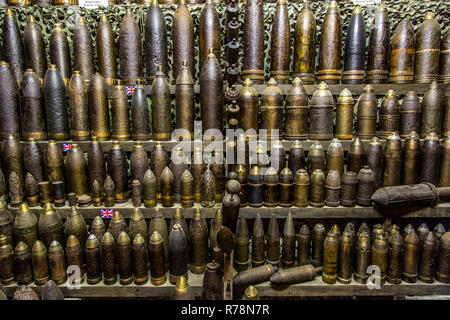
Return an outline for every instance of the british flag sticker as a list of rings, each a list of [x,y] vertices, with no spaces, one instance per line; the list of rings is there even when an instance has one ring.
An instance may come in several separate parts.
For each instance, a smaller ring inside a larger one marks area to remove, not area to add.
[[[114,213],[114,210],[112,209],[101,209],[100,212],[102,218],[112,218]]]
[[[134,93],[135,87],[136,86],[127,86],[125,89],[127,95],[132,95]]]
[[[70,151],[72,147],[72,144],[70,143],[66,143],[68,144],[63,144],[63,151]]]

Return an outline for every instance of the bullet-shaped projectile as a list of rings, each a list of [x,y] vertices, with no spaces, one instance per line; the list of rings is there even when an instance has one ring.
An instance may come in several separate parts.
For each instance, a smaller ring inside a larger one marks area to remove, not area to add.
[[[298,240],[297,249],[297,262],[299,266],[307,265],[307,264],[311,263],[310,250],[311,252],[311,234],[309,229],[307,225],[303,224],[300,229],[298,234],[297,235],[297,242]]]
[[[416,233],[413,229],[411,232],[407,234],[404,238],[403,245],[404,250],[403,261],[403,272],[402,277],[403,281],[410,283],[415,283],[417,280],[419,268],[419,256],[420,252],[419,239]]]
[[[109,140],[111,132],[110,127],[110,116],[108,102],[108,97],[106,87],[105,78],[99,73],[95,73],[92,77],[89,85],[88,94],[89,105],[91,125],[91,137],[97,137],[99,141]]]
[[[203,281],[201,299],[204,300],[223,300],[223,286],[222,273],[220,269],[220,265],[214,261],[207,264],[204,277],[203,276]]]
[[[275,13],[273,19],[271,42],[271,75],[279,84],[287,84],[289,80],[290,66],[290,30],[287,0],[278,0]]]
[[[393,284],[400,284],[402,275],[403,253],[403,242],[402,237],[399,231],[395,231],[392,235],[389,242],[388,253],[388,258],[387,281]]]
[[[343,175],[344,169],[344,151],[342,145],[339,140],[340,139],[334,138],[333,138],[326,153],[326,168],[325,175],[327,176],[331,170],[336,170],[339,174],[341,176]],[[347,170],[349,170],[348,167]]]
[[[365,44],[366,46],[365,31],[365,27],[363,13],[361,7],[356,6],[353,11],[347,31],[345,43],[344,66],[342,77],[342,84],[362,84],[364,80]]]
[[[152,121],[153,129],[152,127],[153,140],[170,140],[171,132],[171,103],[169,86],[166,77],[162,71],[162,67],[160,64],[158,71],[155,75],[153,82],[151,91],[152,105]]]
[[[264,264],[266,259],[266,255],[265,251],[266,247],[265,243],[264,230],[260,214],[257,212],[256,217],[254,224],[252,235],[252,267],[256,267],[260,266]]]
[[[148,254],[146,241],[144,239],[140,234],[137,234],[133,240],[131,249],[132,255],[132,267],[134,275],[134,280],[135,284],[140,285],[147,283],[148,279]]]
[[[9,244],[14,245],[13,238],[13,217],[8,207],[6,202],[2,200],[0,200],[0,235],[5,235],[7,238]]]
[[[434,186],[438,185],[441,159],[441,150],[440,145],[439,138],[436,133],[432,132],[427,135],[424,141],[422,146],[421,165],[421,171],[420,182],[427,182],[433,184]]]
[[[150,136],[149,108],[147,98],[144,87],[141,85],[136,85],[132,96],[131,103],[131,131],[133,140],[149,140]]]
[[[104,77],[106,82],[110,85],[112,85],[115,78],[117,78],[117,65],[114,35],[111,25],[105,15],[101,15],[99,23],[97,28],[96,41],[96,47],[97,51],[98,65],[99,73]]]
[[[299,14],[297,19],[294,36],[294,77],[298,77],[302,80],[304,84],[314,84],[315,79],[314,75],[315,71],[316,43],[316,20],[312,11],[309,7],[308,3],[305,3],[305,5]]]
[[[181,0],[174,14],[172,27],[173,29],[172,35],[174,40],[173,47],[173,79],[177,79],[181,66],[185,60],[192,76],[195,74],[194,45],[194,27],[192,17],[185,0]]]
[[[14,259],[13,257],[15,267],[14,272],[16,276],[17,283],[20,285],[32,283],[33,278],[31,260],[31,256],[30,251],[27,245],[23,241],[19,241],[14,250]],[[6,267],[6,265],[3,266]]]
[[[61,285],[65,282],[67,278],[66,271],[66,266],[64,254],[62,247],[58,241],[54,240],[51,244],[48,250],[48,255],[50,275],[50,279],[54,281],[57,285]]]
[[[295,253],[296,237],[294,224],[291,212],[289,212],[284,225],[282,239],[282,263],[284,267],[292,267],[295,263]]]
[[[370,141],[366,153],[366,160],[367,164],[372,171],[374,175],[375,179],[375,188],[381,187],[383,182],[383,173],[384,169],[383,165],[384,157],[384,152],[383,147],[380,141],[377,137],[373,137]]]
[[[441,132],[443,115],[444,97],[435,80],[430,85],[428,90],[424,94],[421,104],[422,113],[421,124],[421,130],[420,137],[425,138],[429,134],[433,132],[437,134],[440,138]]]
[[[450,253],[450,232],[446,232],[440,239],[439,254],[436,271],[436,280],[442,283],[450,283],[450,268],[448,262],[448,258],[447,258]]]
[[[24,44],[24,48],[26,67],[33,70],[39,77],[42,81],[45,75],[47,68],[47,61],[45,51],[46,46],[42,34],[42,32],[33,15],[29,15],[24,30],[23,38]]]
[[[343,140],[348,140],[352,139],[353,135],[353,114],[354,106],[355,102],[350,91],[345,87],[341,92],[337,100],[336,107],[336,138]]]
[[[84,269],[83,265],[84,265],[83,253],[79,242],[75,235],[70,235],[67,240],[65,250],[65,254],[67,266],[74,266],[79,268],[80,273],[78,275],[75,268],[74,272],[74,276],[71,277],[71,273],[68,271],[68,278],[71,285],[81,284],[84,280],[85,276],[84,273]]]
[[[20,98],[22,114],[21,120],[22,132],[22,138],[27,140],[32,138],[38,140],[44,140],[46,137],[46,133],[44,109],[44,99],[42,94],[41,83],[36,73],[31,69],[26,69],[20,91]],[[10,88],[8,91],[2,90],[3,97],[2,101],[5,101],[9,96],[14,95],[14,90]],[[3,78],[2,83],[3,86],[10,85],[7,79]],[[6,119],[5,126],[10,126],[15,124],[11,122]],[[8,107],[14,106],[15,101],[11,101]],[[0,67],[0,71],[6,71],[4,67]],[[5,74],[4,73],[0,73],[0,77]]]
[[[69,192],[74,192],[78,197],[84,194],[88,194],[88,180],[86,164],[86,159],[83,153],[77,144],[73,144],[66,158],[65,165],[68,184],[68,188]]]
[[[246,132],[249,130],[255,130],[247,133],[249,134],[246,135],[257,136],[259,127],[258,123],[259,101],[258,94],[253,86],[252,80],[248,78],[244,80],[242,88],[239,95],[238,104],[240,108],[240,117],[238,126]]]
[[[41,239],[48,249],[52,241],[57,240],[63,247],[65,243],[62,220],[59,214],[51,204],[49,203],[44,205],[44,212],[40,214],[38,225],[38,229],[39,239]]]
[[[150,156],[150,168],[153,172],[156,178],[156,186],[157,198],[160,199],[161,197],[161,176],[163,171],[165,167],[169,165],[169,157],[162,143],[156,142]]]
[[[9,186],[9,178],[12,172],[15,172],[19,178],[19,180],[22,184],[24,177],[22,162],[22,152],[19,140],[12,135],[8,135],[6,139],[3,141],[3,145],[1,149],[1,163],[2,171],[4,175],[6,186]]]
[[[121,285],[127,285],[133,282],[132,268],[131,245],[130,239],[128,235],[124,230],[119,235],[116,245],[117,255],[117,261],[119,269],[119,280]]]
[[[145,63],[147,75],[147,79],[151,82],[158,70],[159,65],[163,65],[163,72],[168,76],[168,70],[167,37],[166,23],[162,9],[158,6],[158,1],[153,1],[147,13],[145,20],[145,27],[144,50],[146,59]]]
[[[288,158],[288,167],[291,171],[294,176],[295,176],[298,170],[301,169],[305,169],[305,165],[306,163],[305,158],[305,154],[304,150],[300,141],[296,140],[291,147]]]
[[[148,208],[156,206],[156,178],[152,170],[148,169],[145,173],[143,179],[143,195],[144,205],[147,209]]]
[[[309,202],[310,205],[316,207],[320,207],[324,206],[325,194],[325,174],[320,169],[316,169],[311,175],[310,181]]]
[[[421,106],[417,95],[414,91],[410,91],[404,96],[400,110],[400,126],[399,133],[401,138],[406,138],[411,131],[420,132],[421,120]]]
[[[14,222],[14,226],[13,230],[15,243],[22,241],[30,248],[32,248],[34,243],[37,239],[37,235],[38,227],[37,229],[38,222],[36,216],[30,212],[29,206],[24,203],[20,205],[19,209],[16,214]]]
[[[212,52],[215,56],[220,66],[220,58],[221,56],[220,51],[221,47],[220,40],[220,23],[219,16],[215,7],[212,1],[206,1],[206,2],[201,13],[199,25],[199,70],[202,72],[204,66],[209,58],[210,48],[212,48]]]
[[[259,84],[264,82],[264,26],[263,3],[260,1],[254,0],[246,1],[245,9],[244,22],[243,26],[244,28],[243,32],[244,36],[243,41],[244,52],[242,72],[243,78],[244,80],[249,79],[255,83]]]
[[[379,114],[379,134],[380,138],[386,139],[392,132],[399,132],[399,122],[400,118],[399,111],[399,106],[395,91],[391,89],[387,91],[385,96],[381,104]]]
[[[8,63],[11,67],[14,73],[16,81],[19,85],[22,80],[23,75],[25,67],[24,51],[22,39],[19,28],[17,24],[14,12],[11,8],[7,8],[4,15],[2,27],[2,59]]]
[[[270,264],[265,265],[250,269],[240,272],[233,277],[233,297],[239,297],[243,294],[245,289],[250,285],[254,285],[259,284],[263,282],[268,281],[273,274],[278,271],[278,268]]]
[[[420,182],[421,156],[421,149],[419,136],[416,132],[412,131],[405,140],[403,148],[403,153],[402,155],[403,159],[401,179],[401,184],[404,185],[415,184]]]
[[[107,286],[113,284],[117,282],[117,274],[118,268],[116,254],[116,243],[113,237],[110,232],[105,232],[103,236],[101,241],[102,261],[104,282]]]
[[[360,96],[357,103],[357,135],[362,139],[370,139],[376,135],[377,108],[377,100],[372,86],[369,84],[364,87],[363,93]]]
[[[45,246],[41,241],[38,240],[34,242],[31,253],[32,253],[31,257],[32,259],[33,271],[34,281],[36,285],[42,285],[46,283],[49,279],[49,269],[47,255],[47,250]]]
[[[8,137],[8,135],[12,135],[15,137],[20,137],[20,127],[18,99],[18,87],[13,71],[7,62],[1,61],[0,64],[0,100],[1,98],[0,111],[3,117],[0,121],[0,137],[2,140]],[[29,119],[29,115],[25,114],[26,118],[22,120],[22,124],[26,124],[25,121]],[[26,112],[26,109],[22,110]]]
[[[200,274],[204,272],[206,265],[208,261],[208,228],[206,222],[203,217],[199,209],[194,213],[189,229],[189,240],[190,262],[189,266],[191,271],[196,274]]]
[[[330,170],[326,178],[325,183],[326,194],[325,195],[325,205],[335,207],[339,206],[340,202],[341,184],[341,179],[338,172],[335,170]]]
[[[314,140],[329,140],[333,138],[333,117],[334,101],[326,83],[322,81],[317,87],[313,94],[310,102],[309,115],[310,120],[309,125],[309,139]],[[329,57],[335,57],[335,54],[330,54]],[[334,34],[332,38],[336,38]],[[330,3],[335,3],[334,1]]]
[[[23,183],[19,178],[17,174],[14,171],[10,174],[8,182],[9,186],[9,192],[10,204],[14,207],[16,207],[20,205],[23,201],[25,197],[24,190],[23,186],[24,187]]]
[[[150,272],[151,274],[151,281],[153,285],[158,286],[164,284],[166,281],[166,273],[165,252],[164,247],[163,240],[160,234],[156,231],[154,231],[151,236],[150,240],[149,249],[150,266],[151,268]]]
[[[86,256],[86,262],[87,284],[96,284],[102,280],[102,267],[101,254],[99,242],[95,235],[91,234],[88,238],[85,244],[86,250],[85,254]]]
[[[165,207],[169,207],[173,206],[174,202],[174,176],[172,172],[169,168],[170,167],[165,167],[161,175],[161,195],[162,205]]]
[[[365,163],[365,154],[364,147],[359,137],[355,137],[355,138],[352,143],[349,150],[348,155],[347,171],[351,171],[357,173],[358,173]]]
[[[80,16],[76,22],[75,27],[73,33],[73,48],[74,66],[74,70],[79,70],[85,79],[90,80],[94,73],[95,66],[94,62],[93,47],[93,43],[92,36],[86,22],[84,18]]]
[[[391,43],[390,63],[389,82],[394,83],[410,83],[413,81],[414,67],[415,40],[414,29],[409,20],[403,18],[397,26],[392,36]]]
[[[180,136],[193,139],[194,125],[194,120],[195,116],[194,111],[195,106],[194,99],[194,80],[190,72],[186,61],[184,61],[179,71],[178,76],[176,80],[175,97],[176,105],[176,129],[183,129],[187,131],[181,134]]]
[[[71,210],[66,219],[64,226],[64,231],[66,243],[68,238],[72,234],[76,236],[80,243],[82,247],[83,253],[84,251],[86,242],[88,237],[86,223],[83,217],[80,213],[75,207],[71,207]]]
[[[388,138],[386,144],[384,156],[384,165],[383,186],[393,186],[400,185],[401,179],[402,153],[402,147],[401,140],[399,136],[395,131]]]
[[[367,206],[371,206],[371,197],[375,190],[375,178],[373,173],[371,169],[366,164],[359,172],[357,178],[358,182],[357,195],[356,200],[358,205]]]
[[[84,79],[81,74],[77,69],[73,74],[70,80],[68,88],[68,92],[70,113],[71,131],[71,135],[73,140],[89,140],[90,132],[88,100],[87,90]]]
[[[187,280],[188,274],[188,248],[186,236],[185,232],[180,224],[175,224],[172,229],[169,236],[169,251],[168,249],[169,273],[170,281],[173,285],[177,282],[180,277],[185,277]]]
[[[267,234],[267,263],[271,264],[278,267],[280,260],[280,240],[279,229],[277,221],[275,214],[272,214]]]
[[[70,46],[65,32],[61,23],[56,23],[53,28],[51,32],[49,43],[50,47],[50,63],[56,65],[61,74],[65,83],[69,83],[68,82],[72,74],[71,63]]]

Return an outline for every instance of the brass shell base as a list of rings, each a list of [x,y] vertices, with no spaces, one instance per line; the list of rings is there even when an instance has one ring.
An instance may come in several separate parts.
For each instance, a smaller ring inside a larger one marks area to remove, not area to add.
[[[134,283],[137,285],[143,285],[147,283],[148,281],[148,276],[144,276],[146,277],[135,277],[134,279]]]
[[[417,274],[413,275],[407,274],[408,273],[403,273],[402,278],[403,281],[409,283],[416,283],[417,281],[418,276]]]
[[[152,276],[151,281],[151,282],[153,285],[158,286],[165,284],[167,280],[166,275],[162,276],[164,277],[158,278],[153,278]]]
[[[206,268],[206,264],[201,266],[194,266],[190,264],[189,265],[189,270],[193,273],[199,275],[204,273]]]
[[[99,283],[102,279],[102,276],[95,278],[89,278],[88,276],[87,281],[87,283],[90,284],[95,284]]]
[[[119,281],[121,285],[128,285],[132,283],[133,281],[133,277],[131,276],[123,279],[120,279]]]
[[[176,284],[177,280],[181,277],[184,276],[188,281],[188,274],[187,272],[183,275],[179,275],[181,276],[174,275],[169,273],[169,280],[171,284]]]
[[[105,276],[104,280],[104,284],[107,285],[112,285],[116,283],[117,281],[117,275],[116,277],[106,278]]]

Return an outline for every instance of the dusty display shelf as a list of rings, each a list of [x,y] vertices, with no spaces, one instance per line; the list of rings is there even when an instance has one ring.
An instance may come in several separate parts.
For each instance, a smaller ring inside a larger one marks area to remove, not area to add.
[[[305,218],[324,219],[333,219],[340,218],[344,219],[353,218],[357,219],[378,218],[382,218],[386,216],[391,216],[405,218],[450,218],[450,203],[441,203],[434,207],[423,207],[417,208],[411,207],[388,209],[383,210],[373,207],[362,207],[358,206],[352,207],[329,207],[325,206],[320,208],[310,207],[303,208],[291,207],[261,207],[255,208],[247,206],[240,209],[240,214],[250,219],[255,218],[257,212],[264,218],[270,218],[272,214],[276,214],[280,218],[286,218],[291,211],[293,218],[301,219]],[[220,203],[211,208],[205,208],[196,202],[193,208],[182,208],[180,204],[176,204],[172,207],[163,207],[159,204],[154,208],[146,208],[142,206],[140,208],[145,219],[150,219],[156,208],[159,208],[165,218],[170,219],[177,208],[181,208],[183,214],[185,218],[191,218],[196,209],[200,209],[205,218],[209,219],[214,217],[217,209],[221,208]],[[96,207],[92,206],[84,207],[77,207],[78,211],[87,219],[91,219],[100,214],[100,210],[105,209],[112,209],[120,212],[126,220],[130,218],[134,208],[130,199],[128,202],[117,204],[113,207]],[[67,204],[65,206],[56,208],[62,218],[66,218],[71,209]],[[39,206],[30,208],[30,210],[38,216],[43,212],[43,208]],[[10,210],[14,213],[19,209],[16,207],[10,207]]]
[[[369,289],[366,285],[357,283],[353,281],[349,284],[343,284],[337,283],[332,285],[324,283],[319,275],[313,281],[282,288],[276,288],[271,286],[270,282],[265,282],[255,286],[258,290],[260,297],[306,297],[329,296],[393,296],[416,295],[428,296],[431,295],[450,295],[450,285],[441,283],[434,281],[431,285],[418,281],[414,284],[410,284],[403,282],[398,285],[387,284],[382,285],[380,289]],[[131,298],[149,298],[154,297],[170,299],[173,293],[174,287],[167,279],[166,284],[159,286],[155,286],[150,283],[150,279],[145,285],[135,285],[134,283],[124,286],[117,283],[113,285],[105,285],[102,281],[95,285],[88,285],[85,280],[80,289],[74,289],[68,288],[66,284],[60,286],[61,290],[65,297],[88,298],[110,297]],[[192,289],[195,296],[200,297],[202,289],[203,275],[195,275],[189,272],[188,278],[188,282]],[[12,297],[17,287],[17,283],[9,286],[4,286],[3,289],[7,296]],[[40,297],[43,286],[37,286],[33,283],[29,285]]]

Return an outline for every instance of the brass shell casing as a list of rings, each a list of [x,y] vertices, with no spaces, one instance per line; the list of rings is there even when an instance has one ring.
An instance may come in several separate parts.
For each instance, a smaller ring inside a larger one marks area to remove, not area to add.
[[[309,110],[308,105],[308,96],[305,89],[302,84],[302,80],[296,77],[293,81],[291,87],[286,96],[285,115],[285,127],[284,138],[290,140],[299,139],[303,140],[308,138],[308,114]]]
[[[322,279],[325,283],[332,284],[336,283],[337,274],[337,270],[339,250],[339,242],[338,238],[335,234],[329,233],[325,239],[323,246],[323,262]]]
[[[353,112],[355,103],[351,93],[346,87],[341,92],[337,100],[336,107],[336,138],[343,140],[349,140],[353,138]]]
[[[108,103],[108,98],[105,79],[100,73],[95,73],[92,78],[89,84],[88,94],[90,117],[91,137],[97,137],[99,141],[109,140],[111,132],[110,125],[110,115]]]
[[[170,140],[171,136],[172,127],[171,126],[171,102],[169,85],[166,77],[162,71],[161,65],[157,72],[155,75],[152,86],[151,92],[152,106],[151,104],[152,120],[152,132],[153,140],[160,141],[165,141]]]
[[[280,131],[282,128],[283,102],[283,97],[281,91],[277,85],[277,81],[273,78],[271,78],[268,83],[262,94],[260,112],[261,110],[261,128],[259,129],[267,130],[267,139],[271,140],[275,138],[280,135]],[[276,132],[278,129],[278,135]]]
[[[413,131],[408,136],[405,140],[403,148],[402,159],[403,160],[402,164],[401,185],[415,184],[420,182],[421,160],[421,147],[420,142],[419,135]]]
[[[357,134],[360,138],[364,140],[369,139],[376,135],[377,109],[377,101],[372,85],[366,85],[363,92],[360,96],[357,103]]]
[[[401,140],[398,134],[394,131],[388,138],[386,142],[384,157],[384,166],[383,187],[400,185],[401,180],[402,154],[402,147]]]
[[[175,94],[176,108],[176,128],[188,131],[180,136],[184,138],[183,139],[187,138],[192,139],[194,132],[194,121],[195,115],[194,111],[195,107],[194,97],[195,99],[194,90],[194,80],[192,75],[189,71],[186,60],[184,61],[178,73],[178,77],[176,80]]]
[[[314,84],[315,80],[314,74],[315,68],[316,44],[316,21],[312,11],[309,7],[307,2],[299,14],[297,19],[294,36],[294,64],[293,77],[299,77],[304,84]]]

